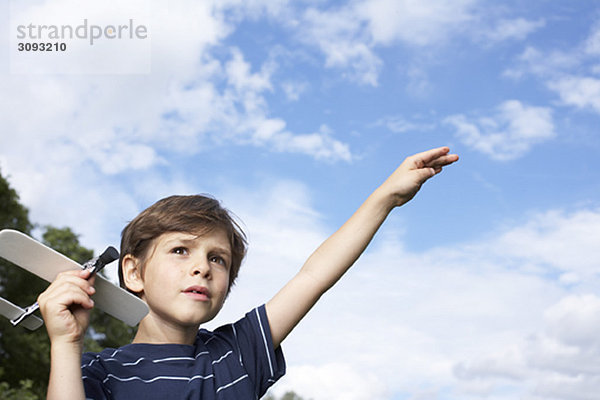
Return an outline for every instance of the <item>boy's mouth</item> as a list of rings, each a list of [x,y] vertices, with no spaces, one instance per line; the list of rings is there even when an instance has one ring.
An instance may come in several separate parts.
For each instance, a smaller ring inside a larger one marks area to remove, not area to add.
[[[210,294],[209,290],[205,287],[199,286],[191,286],[182,291],[186,294],[198,300],[207,300],[210,298]]]

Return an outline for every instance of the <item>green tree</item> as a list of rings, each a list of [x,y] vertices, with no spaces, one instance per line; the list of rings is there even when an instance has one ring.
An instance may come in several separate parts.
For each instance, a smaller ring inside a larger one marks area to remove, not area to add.
[[[300,396],[292,391],[287,391],[284,395],[279,398],[279,400],[305,400]],[[264,400],[277,400],[272,394],[268,394],[267,396],[262,399]]]
[[[39,383],[39,379],[48,380],[41,371],[47,371],[48,361],[48,348],[47,337],[43,329],[33,332],[28,332],[22,327],[14,328],[6,318],[0,318],[0,377],[2,398],[8,398],[23,394],[23,390],[27,390],[36,394],[39,398],[43,398],[43,391],[33,383],[31,387],[23,388],[24,381]],[[0,295],[14,303],[21,305],[28,305],[35,301],[38,292],[46,287],[46,283],[39,278],[18,268],[0,258]],[[18,195],[10,186],[7,180],[0,175],[0,228],[6,228],[15,229],[29,234],[33,228],[27,208],[20,204]]]
[[[45,398],[49,369],[49,340],[45,329],[41,328],[33,332],[21,327],[13,327],[8,319],[0,318],[0,399],[20,399],[35,400]],[[0,258],[0,295],[18,305],[25,306],[34,303],[37,297],[49,285],[46,281]],[[85,351],[98,351],[107,347],[118,347],[131,341],[135,329],[98,310],[93,310],[85,342]],[[15,229],[30,235],[34,225],[30,222],[27,208],[20,204],[18,195],[10,186],[7,180],[0,173],[0,229]],[[46,225],[42,238],[45,244],[78,262],[82,263],[93,257],[93,251],[80,245],[78,236],[69,228],[57,228]]]
[[[69,257],[79,263],[83,263],[93,258],[93,251],[80,245],[78,236],[69,228],[57,228],[50,226],[46,226],[42,238],[43,243],[57,251]]]
[[[29,233],[33,227],[30,221],[27,208],[20,204],[18,194],[10,186],[7,180],[2,175],[0,170],[0,227],[16,229],[25,233]]]
[[[33,384],[32,380],[25,380],[20,382],[20,386],[17,388],[11,388],[7,382],[0,382],[0,399],[5,400],[38,400],[39,396],[32,390]]]
[[[292,391],[287,391],[281,398],[281,400],[303,400],[303,398]]]

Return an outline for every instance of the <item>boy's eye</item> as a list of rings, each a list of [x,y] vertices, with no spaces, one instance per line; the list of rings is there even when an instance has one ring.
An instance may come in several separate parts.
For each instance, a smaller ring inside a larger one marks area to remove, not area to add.
[[[183,247],[174,247],[171,252],[175,254],[181,255],[185,255],[189,254],[189,252],[187,248]]]
[[[208,259],[212,262],[217,263],[223,266],[225,266],[227,265],[226,260],[219,256],[212,256]]]

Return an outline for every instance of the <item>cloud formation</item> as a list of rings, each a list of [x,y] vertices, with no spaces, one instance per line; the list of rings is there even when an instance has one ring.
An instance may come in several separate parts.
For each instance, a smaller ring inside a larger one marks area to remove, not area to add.
[[[598,55],[600,55],[600,23],[597,22],[591,29],[585,39],[567,50],[541,49],[529,46],[521,53],[516,62],[515,66],[508,68],[504,71],[504,76],[515,79],[521,79],[528,75],[532,75],[544,82],[547,87],[559,96],[562,105],[578,108],[591,110],[596,113],[600,113],[600,81],[597,77],[598,69]]]
[[[593,240],[600,232],[600,212],[595,209],[574,211],[554,210],[532,216],[522,223],[505,227],[482,239],[419,252],[409,251],[398,233],[385,228],[373,245],[331,293],[327,294],[285,343],[286,354],[295,361],[287,376],[274,390],[281,395],[288,389],[315,400],[332,399],[376,400],[393,398],[401,393],[415,398],[480,398],[494,393],[494,399],[509,400],[517,398],[577,400],[593,398],[598,381],[600,354],[596,332],[600,321],[600,298],[590,292],[599,282],[600,255]],[[301,190],[303,201],[283,201],[304,212],[279,212],[277,206],[263,208],[279,218],[265,218],[259,211],[252,216],[273,225],[254,238],[256,247],[246,265],[246,280],[235,296],[259,296],[251,290],[255,280],[264,279],[263,270],[278,271],[272,280],[277,281],[296,271],[289,263],[299,265],[311,250],[309,245],[292,257],[282,254],[283,262],[268,256],[282,239],[278,223],[285,227],[285,238],[297,228],[299,237],[312,237],[307,242],[317,243],[326,231],[319,215],[311,211],[309,191],[294,183],[295,190]],[[573,273],[586,278],[567,282],[551,276]],[[352,392],[344,392],[339,383],[352,380]],[[312,223],[319,228],[310,234]]]
[[[545,21],[542,19],[534,21],[528,20],[524,18],[517,18],[513,19],[503,19],[498,21],[495,27],[484,34],[487,40],[491,40],[493,42],[497,42],[509,40],[522,40],[535,31],[545,26]]]
[[[10,143],[11,147],[26,146],[35,141],[43,148],[45,140],[61,136],[60,145],[71,162],[96,161],[104,172],[114,174],[132,169],[147,168],[160,163],[164,160],[156,149],[168,138],[174,143],[173,150],[187,152],[217,144],[224,140],[245,145],[254,145],[281,152],[300,153],[320,159],[349,161],[352,156],[348,144],[334,138],[332,132],[317,125],[312,133],[299,134],[285,128],[285,121],[271,115],[264,94],[273,90],[272,75],[277,68],[275,61],[269,60],[257,68],[253,68],[239,49],[233,48],[221,59],[212,53],[234,29],[225,16],[222,4],[207,2],[177,2],[166,7],[155,5],[148,11],[154,17],[160,16],[161,23],[152,25],[153,74],[134,78],[113,76],[109,79],[94,75],[69,76],[51,75],[18,75],[0,82],[1,89],[0,104],[15,112],[2,113],[1,124],[20,137],[19,141]],[[35,19],[36,15],[51,16],[72,5],[68,0],[31,6],[12,4],[21,17]],[[86,10],[85,17],[101,21],[107,20],[106,10],[100,7]],[[129,160],[119,156],[117,152],[131,149],[135,159]],[[38,111],[34,120],[23,113],[33,109]],[[10,170],[15,161],[9,158],[4,167]],[[177,74],[168,60],[177,60]],[[97,153],[86,149],[98,145],[102,146]],[[109,161],[101,156],[109,151],[111,155]],[[8,146],[7,137],[3,136],[2,144]]]
[[[489,156],[493,159],[502,161],[511,160],[522,156],[526,153],[535,145],[551,139],[555,137],[554,123],[552,119],[552,113],[549,108],[526,105],[517,100],[508,100],[499,105],[493,115],[473,118],[460,114],[447,117],[443,122],[452,126],[456,129],[456,136],[461,142],[470,147]]]
[[[471,10],[477,1],[471,0],[452,1],[440,0],[416,1],[370,0],[363,0],[338,7],[331,7],[327,9],[311,8],[303,13],[298,37],[301,42],[317,47],[325,56],[325,67],[340,69],[347,79],[366,85],[377,86],[383,64],[375,49],[396,44],[400,44],[410,47],[418,47],[438,45],[456,32],[462,30],[462,26],[475,18]]]
[[[600,326],[600,298],[592,294],[566,296],[547,308],[544,313],[544,324],[538,332],[492,354],[482,355],[471,361],[458,363],[453,371],[459,380],[468,381],[488,382],[489,387],[502,385],[527,387],[525,394],[536,399],[544,399],[548,398],[570,400],[595,399],[600,389],[600,369],[596,368],[600,354],[597,337],[597,330]]]

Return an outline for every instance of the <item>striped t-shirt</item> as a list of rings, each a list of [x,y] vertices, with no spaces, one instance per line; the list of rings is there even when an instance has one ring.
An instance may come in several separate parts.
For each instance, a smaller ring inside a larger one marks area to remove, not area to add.
[[[264,305],[251,311],[236,323],[223,326],[212,332],[200,328],[194,345],[168,344],[130,344],[117,349],[106,349],[100,353],[85,353],[82,358],[82,374],[87,399],[141,399],[146,400],[157,399],[236,400],[259,399],[271,385],[285,373],[285,362],[281,348],[274,350]]]

